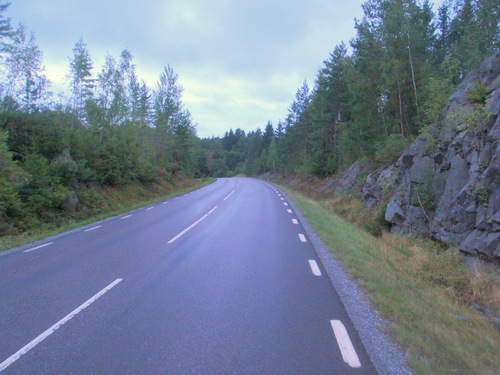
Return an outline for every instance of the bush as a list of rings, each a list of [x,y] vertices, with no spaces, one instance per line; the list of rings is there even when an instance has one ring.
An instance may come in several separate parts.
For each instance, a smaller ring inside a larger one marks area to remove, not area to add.
[[[475,104],[479,105],[484,106],[486,102],[486,97],[489,91],[487,86],[479,80],[478,80],[476,81],[475,81],[472,88],[468,90],[465,96]]]

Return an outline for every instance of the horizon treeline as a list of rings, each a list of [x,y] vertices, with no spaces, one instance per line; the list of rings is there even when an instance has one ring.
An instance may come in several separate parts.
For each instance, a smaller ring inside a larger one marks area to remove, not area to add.
[[[128,49],[123,50],[118,58],[108,55],[99,71],[95,68],[86,44],[82,38],[76,42],[68,62],[67,91],[56,98],[50,91],[50,82],[44,74],[43,55],[36,43],[34,33],[29,33],[23,25],[13,28],[8,17],[3,16],[10,4],[0,0],[0,235],[19,233],[47,223],[59,224],[69,217],[80,216],[76,212],[95,206],[98,199],[92,189],[109,186],[118,187],[130,184],[149,184],[164,181],[173,181],[178,173],[188,176],[201,176],[197,171],[197,147],[199,140],[189,111],[182,102],[182,88],[178,82],[178,74],[167,64],[153,89],[137,76],[132,54]]]
[[[500,3],[496,0],[447,0],[435,11],[430,1],[402,0],[369,0],[362,5],[364,18],[355,22],[356,36],[349,42],[350,50],[344,42],[336,46],[317,74],[313,89],[305,81],[297,91],[284,120],[279,120],[275,127],[270,120],[263,130],[259,128],[246,134],[241,129],[229,130],[224,137],[202,140],[207,156],[207,172],[217,176],[244,174],[255,175],[269,172],[285,174],[307,174],[322,177],[342,171],[358,159],[368,159],[380,163],[389,163],[396,160],[413,139],[438,121],[449,96],[470,71],[478,68],[482,61],[500,48]]]

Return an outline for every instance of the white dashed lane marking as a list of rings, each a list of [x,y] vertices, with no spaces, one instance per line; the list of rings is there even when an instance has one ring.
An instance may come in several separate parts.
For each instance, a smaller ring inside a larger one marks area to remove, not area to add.
[[[84,230],[84,232],[87,232],[95,230],[103,226],[101,225],[100,225]]]
[[[130,214],[128,215],[127,215],[121,218],[121,219],[125,219],[130,217],[134,215]]]
[[[287,212],[291,214],[293,211],[291,209],[287,209]]]
[[[43,244],[29,249],[22,251],[25,252],[29,252],[45,247],[50,245],[54,243],[52,242],[48,242],[50,243]]]
[[[339,320],[331,320],[331,325],[333,330],[338,344],[344,361],[351,367],[356,368],[360,368],[361,364],[347,332],[343,323]]]
[[[216,210],[218,206],[216,206],[201,218],[195,222],[187,228],[181,232],[176,236],[171,239],[168,243],[169,244],[173,243],[175,241],[191,229],[207,217],[214,211]]]
[[[56,323],[33,340],[1,363],[0,364],[0,372],[7,368],[13,363],[18,360],[21,356],[25,354],[44,340],[79,313],[86,308],[111,289],[124,279],[117,279],[95,295],[81,305]]]
[[[154,209],[154,206],[150,207],[145,210],[150,210]]]
[[[309,260],[309,264],[311,268],[312,272],[315,276],[321,276],[322,274],[316,261],[314,260]]]
[[[299,238],[301,242],[307,242],[306,238],[304,234],[298,234]]]
[[[234,190],[222,200],[224,200],[224,201],[228,199],[235,191]]]
[[[292,219],[292,223],[297,225],[298,223],[297,219]]]

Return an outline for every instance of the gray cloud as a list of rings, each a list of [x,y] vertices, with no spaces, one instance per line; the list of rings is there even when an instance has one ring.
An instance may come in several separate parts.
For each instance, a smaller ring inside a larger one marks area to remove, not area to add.
[[[140,76],[153,86],[164,65],[170,64],[180,76],[180,82],[184,87],[184,102],[198,124],[198,133],[201,137],[223,135],[227,129],[239,127],[248,131],[285,117],[288,106],[305,77],[313,87],[316,72],[336,45],[355,36],[353,17],[361,18],[361,0],[347,2],[338,0],[167,0],[144,0],[140,2],[128,0],[16,0],[6,13],[14,23],[22,22],[36,34],[38,44],[44,53],[49,76],[56,81],[68,70],[68,58],[76,41],[82,36],[87,43],[98,72],[107,52],[116,56],[126,47],[132,52]]]

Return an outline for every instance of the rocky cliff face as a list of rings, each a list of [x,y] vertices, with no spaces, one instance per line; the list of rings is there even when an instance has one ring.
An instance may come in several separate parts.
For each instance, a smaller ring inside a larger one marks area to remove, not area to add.
[[[483,62],[479,70],[470,73],[451,97],[443,114],[443,124],[434,126],[420,136],[393,165],[386,169],[368,174],[362,188],[358,189],[367,207],[376,207],[388,202],[384,218],[392,224],[391,231],[420,234],[451,244],[457,245],[462,252],[478,255],[500,263],[500,52]],[[349,189],[351,179],[356,180],[351,174],[361,168],[357,165],[346,173],[347,179],[338,180],[335,186]],[[477,98],[481,92],[485,96]]]

